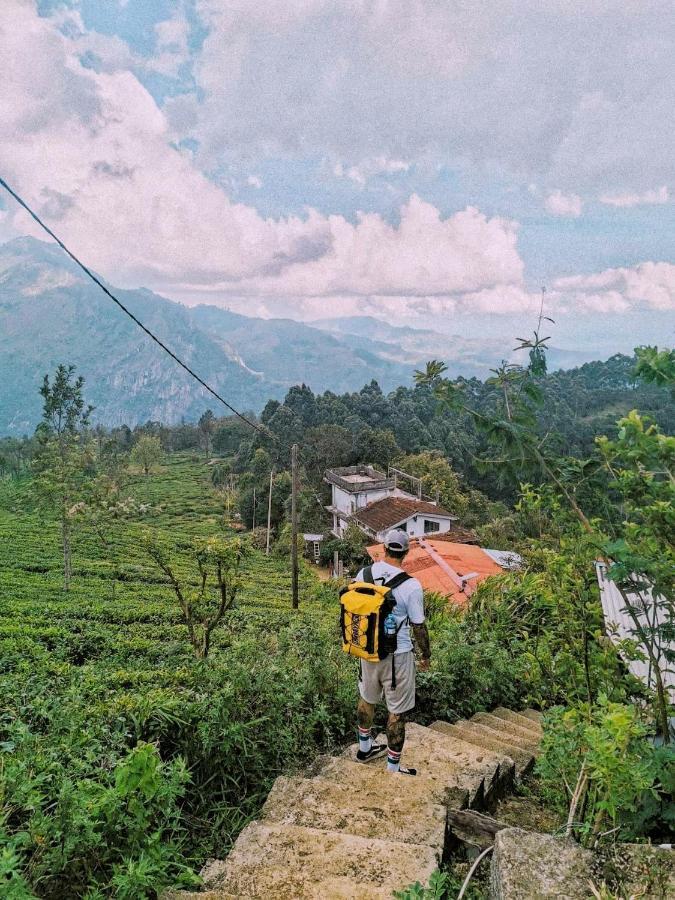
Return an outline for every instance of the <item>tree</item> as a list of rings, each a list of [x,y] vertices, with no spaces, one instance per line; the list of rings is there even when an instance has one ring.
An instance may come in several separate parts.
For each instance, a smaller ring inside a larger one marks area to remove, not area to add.
[[[323,542],[320,550],[322,563],[327,564],[332,562],[334,552],[338,553],[341,560],[350,571],[355,572],[370,561],[366,550],[367,540],[363,533],[355,524],[350,524],[345,530],[341,538],[335,537]]]
[[[373,465],[385,469],[396,456],[401,453],[391,429],[376,429],[368,427],[360,430],[354,437],[354,453],[355,461]]]
[[[87,442],[86,428],[93,408],[85,405],[83,394],[84,379],[80,376],[75,379],[75,367],[59,365],[52,381],[46,374],[40,392],[43,398],[43,418],[37,430],[38,446],[35,462],[37,491],[46,503],[57,511],[60,524],[64,572],[64,590],[69,590],[72,573],[72,538],[78,500],[84,482],[93,469],[94,454]]]
[[[145,476],[148,477],[153,467],[161,462],[163,455],[162,445],[158,437],[151,436],[146,434],[139,439],[132,449],[130,459],[133,464],[138,466],[142,469]]]
[[[269,469],[257,480],[250,477],[241,480],[238,500],[240,514],[245,525],[249,528],[253,527],[254,513],[253,491],[255,487],[255,520],[258,525],[265,524],[267,519],[269,492]],[[272,489],[271,526],[275,531],[284,520],[287,502],[291,493],[291,476],[286,470],[274,475]]]
[[[166,584],[171,587],[179,606],[183,621],[187,627],[188,637],[196,658],[205,660],[209,654],[213,632],[221,622],[226,612],[234,606],[240,585],[239,572],[246,548],[240,540],[225,541],[214,538],[180,547],[168,543],[152,532],[146,532],[143,538],[143,545],[148,555],[165,577]],[[185,563],[192,572],[184,575]]]
[[[120,523],[147,514],[152,508],[147,504],[138,503],[133,497],[123,494],[118,479],[108,472],[94,478],[84,486],[81,499],[74,509],[75,517],[82,522],[93,532],[110,564],[112,572],[112,597],[115,597],[116,585],[122,574],[121,565],[123,557],[122,549],[116,539]]]
[[[213,449],[218,453],[226,455],[230,455],[236,453],[244,442],[250,442],[251,436],[251,427],[240,419],[236,417],[229,417],[221,420],[213,435],[212,442]]]
[[[532,340],[521,340],[519,349],[529,349],[529,364],[525,367],[502,364],[489,381],[497,394],[492,410],[482,412],[467,404],[465,386],[444,378],[445,364],[429,361],[425,373],[415,373],[418,383],[432,386],[439,401],[448,408],[460,408],[471,415],[500,455],[489,460],[490,465],[503,465],[504,472],[521,481],[536,468],[577,521],[583,536],[607,566],[608,577],[614,581],[624,601],[624,610],[631,618],[638,651],[648,659],[655,682],[655,708],[657,725],[666,743],[670,740],[668,691],[664,684],[663,671],[675,662],[675,654],[668,648],[675,636],[673,625],[675,607],[673,535],[675,531],[675,437],[663,434],[655,423],[647,421],[634,410],[618,422],[618,439],[597,438],[598,449],[592,459],[574,460],[554,456],[545,445],[546,437],[538,434],[535,408],[543,399],[539,382],[546,371],[545,340],[539,337],[542,315]],[[654,348],[638,348],[636,374],[661,387],[675,385],[675,353]],[[580,503],[580,493],[588,488],[602,465],[605,480],[597,479],[603,494],[593,508],[605,512],[590,518]]]
[[[618,439],[598,438],[598,444],[604,464],[611,477],[610,488],[618,493],[622,518],[611,535],[602,535],[599,544],[609,565],[608,576],[616,583],[624,602],[624,610],[633,622],[633,636],[639,649],[648,659],[655,682],[655,706],[660,729],[667,742],[669,738],[669,698],[663,675],[668,670],[672,672],[675,664],[675,653],[670,648],[675,642],[675,589],[673,579],[675,562],[675,437],[663,434],[657,426],[634,410],[620,421]]]
[[[307,459],[313,480],[317,482],[321,480],[326,469],[351,464],[354,452],[352,432],[340,425],[334,424],[328,424],[308,429],[303,440],[303,456]]]
[[[200,435],[200,440],[207,459],[210,455],[211,451],[212,436],[215,429],[216,420],[212,410],[208,409],[203,413],[198,422],[198,426]]]

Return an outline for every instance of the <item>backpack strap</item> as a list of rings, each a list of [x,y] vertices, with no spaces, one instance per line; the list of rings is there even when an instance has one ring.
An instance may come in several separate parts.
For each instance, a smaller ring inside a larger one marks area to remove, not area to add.
[[[375,584],[372,572],[372,564],[363,568],[362,573],[362,581],[366,583]]]
[[[396,588],[407,581],[407,580],[411,580],[411,576],[405,572],[400,572],[387,582],[384,583],[384,587],[387,587],[393,591]]]

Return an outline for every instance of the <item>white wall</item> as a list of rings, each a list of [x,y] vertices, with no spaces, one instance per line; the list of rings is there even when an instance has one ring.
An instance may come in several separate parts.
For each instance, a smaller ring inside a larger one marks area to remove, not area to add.
[[[355,511],[395,493],[393,489],[383,489],[362,491],[358,493],[354,493],[346,491],[333,484],[332,487],[332,505],[340,512],[350,517]],[[408,496],[399,491],[395,491],[397,496]]]
[[[407,532],[410,537],[424,537],[425,535],[432,539],[435,534],[441,534],[446,533],[450,530],[453,521],[450,517],[438,516],[428,513],[426,514],[420,513],[410,517],[405,523]],[[439,524],[439,530],[434,532],[425,532],[424,527],[425,520],[435,522]],[[386,529],[377,534],[377,541],[382,542],[390,529]]]

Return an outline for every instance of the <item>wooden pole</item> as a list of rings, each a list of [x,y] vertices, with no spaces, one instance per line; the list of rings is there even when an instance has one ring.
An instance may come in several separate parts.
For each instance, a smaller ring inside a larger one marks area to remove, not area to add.
[[[256,489],[254,486],[253,491],[253,503],[252,526],[252,530],[255,530],[256,522]]]
[[[271,521],[272,501],[273,480],[274,474],[274,468],[272,468],[270,472],[270,479],[268,503],[267,531],[266,546],[266,555],[269,556],[270,550]]]
[[[292,540],[291,554],[292,572],[292,608],[297,609],[299,605],[298,588],[298,565],[297,542],[298,532],[297,509],[297,492],[298,488],[297,477],[297,455],[298,449],[297,444],[293,444],[291,456],[292,468],[291,522]]]

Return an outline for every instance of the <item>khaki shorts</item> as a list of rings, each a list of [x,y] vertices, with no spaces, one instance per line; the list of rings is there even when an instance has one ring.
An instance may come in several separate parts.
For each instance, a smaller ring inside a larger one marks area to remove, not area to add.
[[[412,650],[395,655],[396,686],[393,690],[391,685],[392,671],[392,656],[378,662],[369,662],[361,659],[361,677],[359,683],[360,696],[368,703],[374,705],[381,701],[383,696],[389,712],[398,715],[411,711],[415,705],[415,663],[414,652]]]

